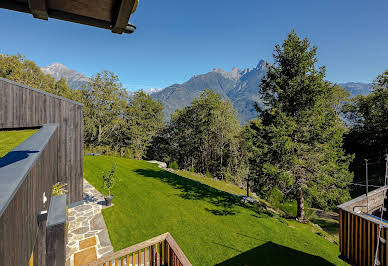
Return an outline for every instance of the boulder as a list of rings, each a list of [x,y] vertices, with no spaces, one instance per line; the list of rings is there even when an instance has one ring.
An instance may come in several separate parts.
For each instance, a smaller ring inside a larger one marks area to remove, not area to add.
[[[164,168],[163,169],[167,168],[167,164],[164,162],[157,161],[155,160],[150,160],[152,161],[148,161],[146,162],[158,164],[159,169],[160,168]]]

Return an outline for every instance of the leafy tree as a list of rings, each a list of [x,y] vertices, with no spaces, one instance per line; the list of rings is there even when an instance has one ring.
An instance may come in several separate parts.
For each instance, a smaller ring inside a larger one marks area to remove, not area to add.
[[[231,175],[241,180],[241,176],[246,174],[242,169],[246,165],[241,157],[241,145],[243,140],[240,135],[241,131],[237,118],[236,112],[229,100],[222,100],[221,96],[214,92],[206,89],[198,98],[194,99],[191,105],[177,111],[172,115],[170,124],[156,136],[154,143],[154,147],[151,151],[156,158],[172,162],[175,161],[184,169],[195,169],[202,173],[208,172],[212,175],[224,179],[226,175]]]
[[[118,78],[114,73],[107,71],[103,71],[95,75],[90,79],[88,88],[84,87],[81,91],[82,95],[82,102],[84,105],[84,138],[86,144],[96,146],[107,145],[111,145],[113,144],[112,140],[122,126],[123,122],[122,114],[125,107],[126,106],[127,94]]]
[[[125,117],[127,125],[126,133],[127,135],[125,142],[132,150],[136,159],[142,159],[146,151],[151,144],[153,137],[164,127],[164,119],[163,106],[160,101],[154,101],[151,96],[148,95],[142,91],[138,91],[130,99],[125,111]]]
[[[74,100],[79,100],[79,92],[73,91],[68,85],[65,79],[61,79],[57,81],[49,75],[44,74],[38,66],[31,60],[27,60],[22,56],[20,54],[16,55],[0,55],[0,77],[4,78],[38,89],[63,97],[68,98]]]
[[[316,68],[316,47],[311,47],[307,39],[301,40],[293,30],[282,45],[275,45],[274,59],[275,63],[270,67],[266,77],[262,81],[260,92],[265,103],[265,108],[256,107],[259,114],[259,119],[251,121],[246,131],[250,154],[251,174],[255,177],[258,190],[264,194],[274,188],[281,190],[287,197],[297,200],[297,220],[305,221],[304,206],[305,199],[309,200],[313,205],[323,208],[330,208],[349,197],[347,187],[353,176],[348,170],[349,163],[352,157],[345,155],[342,146],[342,137],[345,131],[338,113],[339,107],[344,100],[345,93],[339,87],[324,80],[325,74],[325,67]]]
[[[388,153],[388,70],[379,75],[373,83],[371,93],[366,96],[358,95],[348,104],[344,107],[344,111],[350,124],[351,128],[345,138],[345,146],[348,153],[355,153],[356,157],[352,167],[356,177],[362,177],[362,182],[364,179],[364,159],[369,159],[369,163],[374,165],[369,168],[371,183],[377,185],[383,185],[376,180],[378,176],[383,176],[385,165],[385,154]]]

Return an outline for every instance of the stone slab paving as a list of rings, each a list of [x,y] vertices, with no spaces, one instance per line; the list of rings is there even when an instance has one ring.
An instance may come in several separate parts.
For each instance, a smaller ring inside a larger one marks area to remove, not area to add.
[[[68,209],[68,237],[66,249],[66,266],[77,266],[109,254],[113,253],[113,250],[104,219],[101,213],[102,208],[106,208],[103,195],[100,193],[84,179],[83,187],[84,189],[84,199],[80,205],[72,207]]]

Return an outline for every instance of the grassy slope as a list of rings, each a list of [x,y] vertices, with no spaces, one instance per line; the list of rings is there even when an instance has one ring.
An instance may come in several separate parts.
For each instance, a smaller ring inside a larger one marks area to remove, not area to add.
[[[212,179],[200,174],[195,173],[183,170],[177,170],[174,172],[181,176],[195,180],[199,181],[204,184],[208,185],[219,190],[234,194],[241,195],[246,195],[246,190],[240,188],[234,184]],[[331,235],[331,239],[338,242],[339,226],[337,220],[332,219],[329,217],[322,217],[317,215],[313,209],[306,209],[306,214],[313,223],[318,224],[327,234]],[[282,202],[271,206],[282,211],[286,214],[290,216],[296,216],[296,202]],[[254,197],[258,199],[258,197]],[[249,195],[253,196],[252,194]],[[262,199],[259,200],[263,201]]]
[[[160,169],[155,165],[146,162],[105,156],[84,156],[84,174],[86,179],[99,190],[103,192],[101,176],[102,171],[109,170],[113,162],[117,162],[117,174],[121,180],[113,190],[115,206],[102,210],[112,243],[116,251],[163,233],[169,231],[194,265],[318,265],[343,264],[337,257],[339,247],[313,232],[312,226],[299,224],[294,221],[285,221],[281,219],[276,219],[242,204],[234,197],[194,181],[179,176]]]
[[[190,179],[199,181],[204,184],[208,185],[219,190],[238,195],[246,195],[246,190],[240,188],[234,184],[225,182],[223,181],[212,179],[200,174],[195,173],[183,170],[176,170],[175,172],[179,175]],[[250,192],[250,196],[254,196],[251,194]]]
[[[34,134],[37,130],[13,130],[11,131],[0,131],[0,158],[7,154],[9,152],[23,142],[29,137]]]

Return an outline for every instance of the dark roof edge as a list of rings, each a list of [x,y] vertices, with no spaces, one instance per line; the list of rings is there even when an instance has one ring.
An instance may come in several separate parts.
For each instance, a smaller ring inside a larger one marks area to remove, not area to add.
[[[0,167],[3,162],[5,165],[0,168],[0,178],[1,182],[0,189],[0,217],[6,209],[16,193],[25,180],[26,177],[45,148],[51,137],[56,131],[58,127],[58,124],[45,124],[34,134],[6,155],[0,159]],[[13,157],[12,152],[17,152],[19,151],[30,151],[31,153],[27,156],[18,160]],[[10,162],[6,163],[8,159]]]
[[[78,105],[82,106],[84,105],[80,103],[63,97],[50,93],[46,92],[42,90],[37,89],[21,84],[14,81],[3,78],[0,77],[0,80],[11,84],[19,86],[23,88],[31,90],[45,95],[52,97],[68,102]]]

